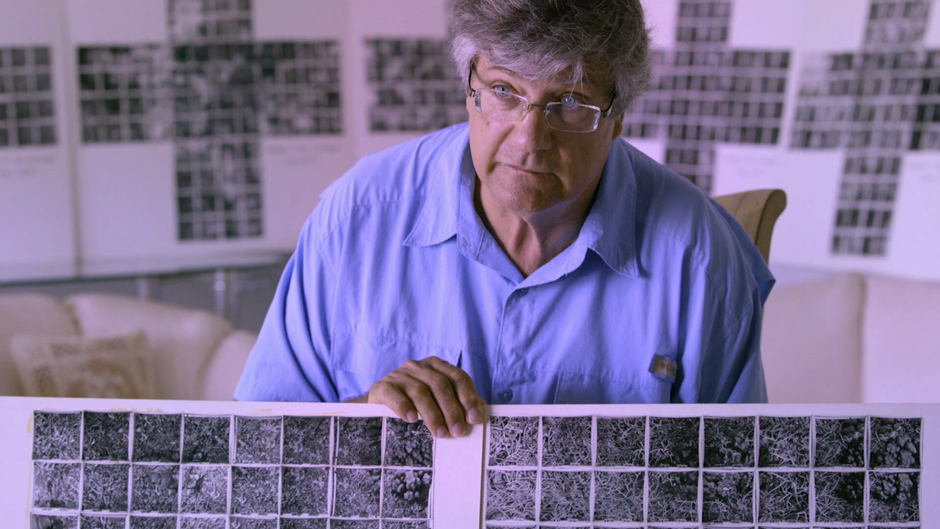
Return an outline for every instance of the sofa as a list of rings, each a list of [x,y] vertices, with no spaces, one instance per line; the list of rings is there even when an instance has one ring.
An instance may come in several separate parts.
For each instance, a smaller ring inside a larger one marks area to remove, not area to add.
[[[22,362],[18,365],[11,347],[15,338],[21,342],[45,337],[67,343],[71,348],[55,350],[56,355],[67,349],[72,354],[81,349],[73,346],[116,336],[144,336],[146,349],[140,354],[148,388],[144,396],[161,399],[206,400],[231,400],[233,390],[249,352],[258,337],[254,333],[234,329],[229,322],[209,312],[178,307],[160,302],[124,296],[89,293],[76,294],[61,300],[46,295],[26,293],[0,295],[0,395],[25,395],[24,382],[21,378]]]
[[[852,273],[823,272],[778,266],[771,259],[771,266],[778,281],[765,306],[761,344],[770,401],[774,403],[841,403],[862,402],[885,403],[940,403],[940,283],[936,282]]]

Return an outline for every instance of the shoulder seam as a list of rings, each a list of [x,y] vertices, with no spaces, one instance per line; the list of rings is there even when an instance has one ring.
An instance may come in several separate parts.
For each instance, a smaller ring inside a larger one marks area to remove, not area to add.
[[[663,236],[666,236],[689,251],[690,255],[697,265],[703,272],[706,279],[706,284],[713,294],[719,294],[722,292],[717,287],[717,283],[707,265],[704,255],[699,247],[683,240],[671,231],[662,229],[655,225],[649,224],[644,220],[638,220],[637,224],[646,226],[650,229]],[[753,307],[748,304],[748,311],[733,323],[737,323],[753,315]],[[724,297],[719,295],[715,297],[721,305],[723,310],[727,310]],[[734,331],[730,331],[722,337],[725,338]]]
[[[407,196],[394,199],[375,199],[359,202],[345,210],[342,214],[330,222],[334,226],[328,226],[324,229],[318,230],[314,236],[312,242],[318,244],[332,235],[336,230],[340,229],[353,214],[358,210],[362,208],[383,204],[402,203],[415,198],[422,198],[427,196],[427,193],[421,194],[416,193]]]

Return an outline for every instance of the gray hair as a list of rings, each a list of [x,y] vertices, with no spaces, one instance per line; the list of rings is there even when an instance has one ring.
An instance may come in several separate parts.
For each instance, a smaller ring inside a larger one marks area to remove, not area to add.
[[[529,80],[555,78],[570,85],[585,82],[610,85],[615,94],[610,115],[620,115],[646,89],[650,79],[649,34],[644,22],[643,10],[639,0],[454,0],[452,55],[461,77],[467,79],[473,61],[480,56]]]

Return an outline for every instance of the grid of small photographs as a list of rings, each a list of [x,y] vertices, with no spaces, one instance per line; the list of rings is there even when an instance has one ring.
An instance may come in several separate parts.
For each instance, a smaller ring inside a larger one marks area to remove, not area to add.
[[[259,131],[258,120],[260,87],[257,83],[254,64],[256,54],[252,44],[220,44],[207,46],[201,45],[178,45],[173,48],[172,75],[173,135],[178,141],[192,138],[246,136],[257,136]]]
[[[398,132],[433,131],[467,120],[466,99],[466,79],[459,79],[449,53],[449,39],[368,39],[366,44],[369,55],[367,69],[367,81],[373,93],[369,116],[371,132]]]
[[[342,116],[340,86],[340,59],[338,42],[331,40],[310,42],[294,43],[262,43],[258,49],[263,96],[262,111],[264,118],[261,123],[262,133],[267,135],[342,134]]]
[[[431,516],[434,441],[424,424],[379,417],[279,416],[274,417],[140,413],[130,412],[36,412],[33,424],[33,486],[30,526],[35,529],[126,529],[428,529]]]
[[[902,154],[906,151],[933,150],[940,148],[940,66],[937,62],[937,52],[920,50],[928,19],[929,1],[871,0],[862,51],[808,57],[803,71],[791,139],[791,148],[809,150],[842,149],[846,152],[831,251],[837,254],[881,255],[887,253],[891,223],[902,163]]]
[[[299,42],[254,42],[252,36],[250,0],[170,0],[168,21],[171,44],[78,48],[78,69],[82,135],[84,144],[172,141],[176,150],[178,241],[255,238],[263,236],[263,203],[261,198],[260,137],[342,134],[338,43],[334,40]]]
[[[56,143],[54,107],[54,94],[52,90],[52,76],[51,51],[49,47],[0,47],[0,148],[9,147],[22,147],[40,145],[51,145]]]
[[[78,48],[78,72],[82,133],[82,141],[87,144],[102,143],[135,142],[165,140],[170,136],[171,104],[171,75],[169,50],[165,47],[153,45],[139,46],[83,47]]]
[[[179,240],[255,237],[262,234],[262,203],[258,161],[258,142],[235,137],[229,139],[223,138],[192,139],[178,142],[176,149],[177,204],[179,233]]]
[[[250,38],[252,34],[251,20],[252,14],[252,0],[168,0],[168,24],[170,37],[173,41],[210,43],[215,42],[226,42]]]
[[[639,527],[700,528],[704,527],[781,528],[837,527],[852,528],[919,527],[922,430],[920,418],[788,416],[704,417],[492,417],[487,437],[484,506],[485,526],[489,529],[516,527]]]
[[[184,241],[260,237],[263,233],[259,149],[259,90],[253,69],[254,49],[251,44],[219,44],[215,45],[180,45],[173,48],[173,134],[176,156],[178,239]]]
[[[655,52],[653,56],[654,80],[649,91],[635,102],[625,118],[623,135],[627,137],[653,138],[662,137],[666,139],[665,165],[686,177],[707,192],[711,190],[714,168],[714,145],[718,143],[773,145],[778,142],[782,121],[790,53],[783,50],[759,50],[731,49],[727,44],[732,8],[732,0],[682,0],[679,5],[675,45],[672,50]]]

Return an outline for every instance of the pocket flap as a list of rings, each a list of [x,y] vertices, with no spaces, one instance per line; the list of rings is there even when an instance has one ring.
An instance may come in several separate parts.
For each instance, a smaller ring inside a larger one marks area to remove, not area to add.
[[[643,403],[669,403],[672,383],[648,373],[643,375],[636,379],[568,372],[563,371],[559,376],[554,403],[559,404],[620,404]]]
[[[460,349],[421,343],[411,340],[404,340],[396,337],[369,335],[358,333],[339,338],[334,341],[332,358],[337,388],[341,400],[346,400],[366,394],[372,384],[403,365],[408,360],[420,360],[435,356],[451,364],[461,368],[462,353]]]

